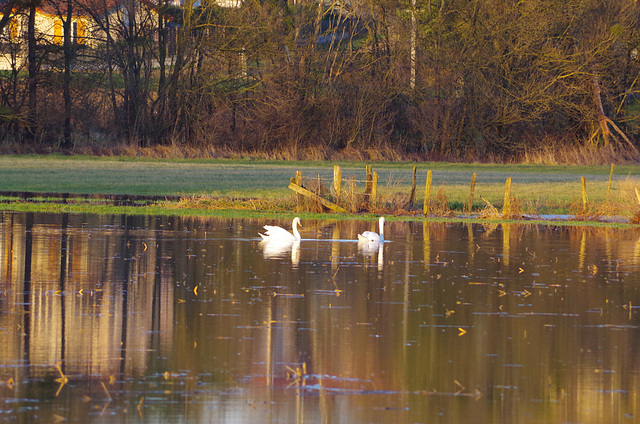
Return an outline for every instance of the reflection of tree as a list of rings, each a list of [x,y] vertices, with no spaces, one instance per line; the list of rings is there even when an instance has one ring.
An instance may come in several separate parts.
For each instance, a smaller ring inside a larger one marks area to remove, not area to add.
[[[23,358],[26,363],[30,363],[30,356],[31,324],[30,320],[32,319],[31,301],[30,297],[32,288],[31,281],[32,274],[31,269],[32,265],[33,229],[33,220],[34,218],[32,213],[27,213],[25,217],[25,233],[24,268],[24,280],[22,289],[24,301],[23,302],[23,343]]]
[[[68,214],[61,215],[60,257],[60,262],[59,269],[60,273],[59,280],[59,291],[63,294],[66,290],[65,283],[67,280],[67,275],[68,243],[67,226],[68,228]],[[62,371],[63,372],[65,368],[65,347],[66,333],[65,329],[66,319],[66,313],[65,302],[61,301],[60,311],[61,331],[60,337],[61,341],[61,352],[60,356]]]
[[[25,214],[5,217],[1,224],[5,230],[0,245],[0,255],[3,266],[0,281],[14,296],[2,305],[11,309],[18,305],[22,310],[19,323],[14,314],[0,315],[0,326],[17,330],[12,334],[0,333],[2,362],[17,357],[9,352],[19,352],[26,364],[38,364],[35,368],[24,368],[39,374],[41,366],[54,366],[59,360],[65,373],[80,373],[88,375],[140,372],[145,369],[147,351],[153,337],[157,346],[162,345],[159,340],[172,335],[172,317],[160,315],[160,309],[171,314],[171,285],[162,280],[164,257],[156,255],[156,246],[153,229],[137,230],[139,222],[126,221],[116,223],[110,216],[97,219],[110,229],[99,234],[83,228],[82,217],[70,217],[66,215],[41,215]]]
[[[633,400],[640,384],[633,371],[637,368],[634,352],[638,320],[633,305],[640,304],[635,281],[636,230],[621,231],[510,225],[507,246],[503,232],[479,225],[438,224],[415,227],[402,223],[385,246],[383,270],[369,266],[357,252],[357,244],[330,239],[302,247],[299,269],[292,269],[288,261],[265,260],[255,237],[257,226],[249,220],[226,221],[213,219],[201,222],[178,218],[8,214],[0,216],[0,282],[7,292],[0,302],[0,334],[0,365],[20,359],[25,365],[14,369],[35,376],[59,377],[55,364],[62,360],[65,375],[105,381],[113,374],[129,381],[151,379],[160,391],[166,375],[185,374],[185,388],[208,382],[219,387],[247,387],[247,391],[268,397],[268,406],[304,390],[322,394],[318,403],[314,397],[301,398],[300,409],[320,407],[325,417],[345,407],[349,414],[367,414],[371,407],[367,396],[355,396],[342,404],[326,394],[331,392],[383,393],[424,417],[432,417],[455,393],[457,397],[448,407],[464,421],[495,416],[513,417],[523,412],[538,414],[537,408],[515,402],[522,396],[577,411],[570,421],[592,422],[616,410],[603,405],[586,414],[586,401],[594,405],[600,391],[625,390]],[[341,236],[354,238],[359,229],[348,221],[340,229]],[[303,370],[308,380],[288,378],[288,370]],[[474,416],[469,418],[466,401],[474,402]],[[507,248],[511,267],[501,262]],[[295,387],[301,381],[308,381],[307,388]],[[199,408],[188,401],[184,408]],[[60,395],[73,388],[66,384]],[[4,313],[14,307],[18,313]]]

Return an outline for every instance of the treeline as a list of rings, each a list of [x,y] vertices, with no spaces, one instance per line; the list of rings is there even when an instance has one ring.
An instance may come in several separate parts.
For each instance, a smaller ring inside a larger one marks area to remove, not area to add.
[[[640,3],[632,0],[371,0],[362,3],[271,0],[246,0],[237,7],[223,7],[213,2],[188,2],[181,7],[138,0],[29,0],[8,1],[15,12],[0,21],[4,36],[1,51],[24,51],[27,61],[1,73],[0,104],[2,139],[5,144],[63,147],[128,145],[134,147],[176,145],[199,149],[288,153],[292,157],[314,150],[320,158],[344,149],[385,150],[436,157],[471,159],[521,157],[535,150],[605,149],[628,158],[637,158],[640,136],[639,105],[635,98],[639,90]],[[46,4],[58,11],[64,33],[58,44],[33,28],[31,13]],[[75,15],[91,16],[85,41],[79,43],[72,24]],[[28,24],[19,38],[7,37],[12,19]]]

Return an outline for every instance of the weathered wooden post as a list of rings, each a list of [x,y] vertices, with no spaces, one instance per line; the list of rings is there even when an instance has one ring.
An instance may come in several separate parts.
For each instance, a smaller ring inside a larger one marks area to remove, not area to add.
[[[371,200],[370,207],[371,211],[375,211],[376,204],[377,200],[377,193],[378,177],[378,173],[374,171],[372,174],[372,186],[371,197],[370,202]]]
[[[367,197],[371,194],[372,184],[372,169],[371,165],[366,165],[365,172],[366,170],[366,177],[365,196]]]
[[[509,218],[511,215],[511,183],[512,181],[510,176],[506,181],[505,188],[504,200],[503,209],[503,218]]]
[[[296,199],[297,206],[296,208],[297,212],[301,212],[303,209],[304,196],[302,194],[298,193],[297,192]],[[295,182],[298,186],[302,187],[302,172],[300,171],[296,171],[295,174]]]
[[[407,203],[407,208],[411,208],[412,207],[415,200],[416,184],[416,173],[417,167],[415,166],[413,167],[412,178],[412,185],[408,202]]]
[[[334,165],[334,175],[333,180],[334,192],[336,197],[336,201],[339,201],[341,196],[342,170],[341,172],[340,166],[336,165]]]
[[[586,217],[587,209],[587,202],[586,183],[586,179],[583,175],[583,177],[581,177],[582,200],[583,204],[583,215],[585,215]]]
[[[432,170],[428,170],[427,175],[425,190],[424,206],[423,208],[424,216],[427,217],[429,216],[430,210],[431,186],[432,182]]]
[[[612,180],[612,176],[614,171],[614,165],[612,162],[610,172],[607,189],[606,202],[608,203],[610,200],[610,193]]]
[[[468,212],[472,212],[473,206],[475,187],[477,175],[474,171],[472,176],[470,188],[470,191],[467,208]]]

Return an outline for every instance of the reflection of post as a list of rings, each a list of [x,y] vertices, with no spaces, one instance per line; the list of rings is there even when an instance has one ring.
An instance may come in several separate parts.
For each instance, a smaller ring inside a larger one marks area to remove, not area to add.
[[[430,255],[431,251],[430,240],[430,226],[428,222],[424,221],[423,224],[423,257],[424,269],[428,269],[430,265]]]
[[[473,266],[476,249],[475,241],[474,240],[473,227],[471,223],[468,223],[467,225],[466,223],[468,235],[468,248],[469,266]]]
[[[502,223],[503,233],[503,262],[504,266],[509,267],[510,255],[510,224]]]
[[[582,272],[584,267],[585,262],[586,246],[586,235],[584,230],[581,230],[582,234],[579,252],[579,271]]]
[[[614,236],[612,236],[611,232],[611,228],[606,228],[606,227],[602,230],[606,233],[605,238],[605,248],[607,261],[610,263],[615,263],[617,258],[615,258],[615,255],[613,251],[612,241],[614,240]]]
[[[339,264],[340,246],[340,241],[332,241],[331,248],[331,270],[335,270]],[[340,240],[340,230],[338,225],[336,225],[333,230],[332,239],[335,240]]]

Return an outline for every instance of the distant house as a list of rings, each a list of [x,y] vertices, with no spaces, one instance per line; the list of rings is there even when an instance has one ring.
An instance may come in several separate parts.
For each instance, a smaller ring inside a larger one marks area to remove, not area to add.
[[[109,39],[113,41],[129,37],[149,36],[157,41],[158,14],[159,2],[163,1],[163,6],[180,7],[183,0],[73,0],[71,28],[71,43],[88,48],[97,48]],[[10,23],[0,34],[0,70],[18,70],[26,66],[27,44],[26,40],[28,13],[26,9],[13,10]],[[67,15],[67,0],[45,0],[36,10],[35,26],[38,46],[55,52],[55,46],[63,46],[63,23]],[[175,32],[179,26],[167,15],[165,19],[169,54],[175,51]],[[241,7],[243,0],[213,0],[221,7],[230,8]],[[129,25],[134,20],[138,33],[132,35],[129,31]],[[1,4],[7,0],[0,0]]]
[[[8,25],[0,34],[0,70],[20,69],[26,64],[26,38],[28,17],[26,10],[12,10],[13,15]],[[63,42],[63,24],[62,17],[66,18],[66,2],[47,2],[36,8],[35,22],[36,36],[38,45],[61,46]],[[83,45],[91,45],[91,39],[87,36],[92,24],[89,17],[81,13],[74,13],[71,22],[71,41],[76,44]]]
[[[110,28],[110,37],[115,40],[125,37],[126,27],[131,21],[130,17],[134,16],[137,27],[147,27],[147,32],[156,36],[157,26],[157,4],[149,0],[74,0],[71,21],[71,43],[93,49],[106,41],[106,28]],[[27,53],[27,36],[28,10],[12,10],[13,15],[9,24],[0,35],[0,70],[20,69],[25,66]],[[56,46],[62,46],[64,41],[63,21],[67,18],[67,0],[45,0],[36,10],[35,26],[38,46],[54,50]]]

